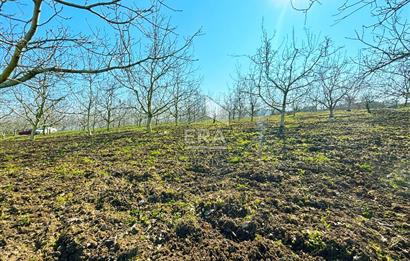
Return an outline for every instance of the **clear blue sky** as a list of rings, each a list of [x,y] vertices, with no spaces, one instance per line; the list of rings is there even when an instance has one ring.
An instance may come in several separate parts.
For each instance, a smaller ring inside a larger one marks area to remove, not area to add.
[[[309,12],[305,23],[305,15],[292,9],[289,0],[165,0],[167,4],[173,8],[182,10],[182,12],[173,12],[165,9],[165,13],[172,17],[171,21],[177,27],[177,31],[182,36],[189,36],[202,27],[204,35],[197,39],[195,43],[195,53],[203,80],[202,87],[204,93],[214,96],[219,96],[225,91],[232,81],[231,77],[235,72],[235,66],[240,60],[232,55],[249,55],[254,53],[260,43],[261,27],[262,18],[264,20],[267,31],[271,33],[276,32],[279,39],[292,32],[292,28],[303,37],[302,30],[306,27],[313,33],[331,37],[337,45],[346,47],[349,55],[355,56],[361,45],[357,42],[345,38],[354,36],[355,29],[360,30],[361,26],[372,23],[368,10],[364,10],[335,25],[337,7],[342,4],[345,0],[322,0],[322,5],[317,5]],[[90,27],[96,28],[100,22],[99,18],[67,8],[72,19],[68,20],[72,29],[81,31]],[[306,5],[306,0],[294,0],[298,6],[302,7]],[[31,3],[25,10],[28,15],[31,11]],[[43,17],[47,17],[43,12]]]
[[[183,35],[190,35],[202,26],[204,35],[195,42],[195,54],[199,61],[200,71],[203,76],[202,88],[205,94],[218,95],[225,90],[231,81],[231,77],[235,72],[235,65],[239,60],[231,55],[253,54],[259,44],[262,18],[265,22],[265,26],[269,32],[276,32],[278,37],[283,37],[290,33],[294,27],[296,33],[301,32],[305,26],[313,33],[331,37],[339,45],[346,46],[348,53],[353,56],[357,54],[360,44],[345,38],[354,36],[355,29],[359,30],[363,24],[368,24],[372,21],[367,12],[358,13],[347,20],[334,25],[338,6],[343,1],[335,0],[323,0],[321,5],[316,6],[309,12],[305,25],[305,15],[292,9],[288,0],[169,0],[169,5],[176,9],[180,9],[184,12],[172,13],[172,22],[178,27],[178,31]],[[306,0],[296,0],[298,5],[303,6]]]

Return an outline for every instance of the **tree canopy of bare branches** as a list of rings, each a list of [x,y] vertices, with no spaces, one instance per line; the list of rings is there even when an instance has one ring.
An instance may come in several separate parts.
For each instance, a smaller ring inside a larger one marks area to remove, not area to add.
[[[318,94],[316,97],[316,101],[323,106],[329,111],[329,118],[334,118],[334,111],[339,102],[341,102],[349,92],[353,85],[351,83],[351,74],[349,74],[349,70],[351,70],[347,57],[346,58],[340,49],[331,56],[325,58],[321,63],[316,71],[316,83],[318,87]]]
[[[286,38],[279,46],[274,44],[274,37],[270,37],[264,29],[262,29],[262,43],[255,56],[250,58],[261,71],[263,76],[264,82],[260,87],[258,92],[261,99],[266,105],[280,113],[281,117],[279,127],[279,133],[283,135],[285,127],[285,117],[288,105],[302,96],[306,94],[309,87],[314,80],[314,73],[323,58],[329,55],[328,50],[330,39],[320,41],[312,35],[306,32],[306,37],[304,41],[298,41],[293,34],[290,38]]]
[[[337,22],[348,19],[351,16],[362,11],[369,12],[370,16],[374,18],[375,22],[371,24],[363,25],[362,31],[357,31],[353,40],[359,41],[363,44],[366,56],[363,56],[362,65],[368,69],[364,72],[367,74],[373,73],[390,65],[401,61],[410,59],[410,25],[408,21],[408,15],[410,8],[410,0],[344,0],[338,9],[337,18]],[[310,0],[306,7],[301,9],[294,7],[297,10],[306,12],[313,7],[315,3],[319,3],[319,0]]]
[[[92,74],[127,68],[137,65],[153,58],[149,56],[135,58],[135,60],[125,59],[131,50],[129,46],[118,47],[125,44],[122,38],[130,26],[143,33],[146,25],[152,24],[151,15],[157,12],[161,2],[112,0],[81,1],[63,0],[16,0],[14,1],[0,1],[0,89],[14,86],[27,81],[40,74],[49,73],[87,73]],[[101,62],[90,66],[79,61],[81,59],[73,59],[82,51],[89,52],[96,58],[103,58]],[[66,21],[87,22],[87,18],[95,20],[98,25],[102,25],[101,31],[91,25],[85,26],[72,26]]]
[[[180,88],[191,68],[188,65],[194,61],[191,56],[190,51],[194,38],[198,36],[200,32],[195,33],[193,36],[183,40],[179,39],[178,35],[175,35],[171,26],[169,20],[158,14],[153,18],[154,24],[146,33],[148,40],[145,46],[145,52],[154,59],[149,59],[131,68],[131,67],[123,71],[122,75],[116,77],[119,82],[133,93],[137,101],[136,108],[141,110],[146,115],[147,121],[147,129],[151,132],[152,119],[168,111],[173,102],[179,99],[184,95],[185,91]]]
[[[38,127],[42,127],[44,133],[45,127],[52,126],[62,120],[64,116],[59,109],[59,107],[66,97],[67,93],[63,93],[56,89],[56,79],[47,74],[43,74],[42,77],[37,77],[32,80],[25,83],[25,86],[21,86],[18,88],[13,89],[13,93],[18,106],[13,110],[15,114],[25,119],[31,126],[31,139],[33,139]]]
[[[384,71],[387,76],[386,83],[387,89],[386,87],[385,94],[393,97],[397,99],[403,99],[405,108],[409,104],[410,100],[410,61],[403,61],[390,68]]]

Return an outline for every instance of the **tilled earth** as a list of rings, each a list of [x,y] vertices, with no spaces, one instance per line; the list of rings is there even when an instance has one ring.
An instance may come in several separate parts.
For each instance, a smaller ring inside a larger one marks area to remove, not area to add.
[[[152,134],[139,130],[96,135],[92,137],[80,136],[63,136],[40,138],[35,142],[11,140],[0,142],[0,260],[7,260],[209,260],[410,260],[409,185],[410,161],[410,113],[403,111],[381,111],[371,115],[360,112],[339,114],[335,121],[329,121],[324,114],[305,114],[287,119],[288,127],[285,140],[276,136],[276,120],[259,119],[256,123],[244,122],[231,125],[202,125],[171,127],[158,127]]]

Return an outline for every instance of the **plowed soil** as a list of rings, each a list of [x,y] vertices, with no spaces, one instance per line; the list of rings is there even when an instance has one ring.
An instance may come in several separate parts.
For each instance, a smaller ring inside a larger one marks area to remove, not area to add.
[[[201,124],[175,127],[167,126],[157,127],[151,134],[140,129],[92,136],[72,135],[40,138],[33,142],[22,140],[7,140],[0,142],[0,260],[233,260],[410,260],[410,204],[409,185],[410,163],[410,113],[403,111],[380,111],[371,116],[363,112],[342,113],[330,122],[324,114],[302,114],[296,117],[288,116],[288,127],[285,140],[276,136],[277,119],[259,120],[254,123],[245,121],[228,126],[221,124]]]

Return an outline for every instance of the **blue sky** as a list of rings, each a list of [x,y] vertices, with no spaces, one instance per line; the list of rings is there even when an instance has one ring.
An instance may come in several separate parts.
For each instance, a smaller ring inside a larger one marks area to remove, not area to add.
[[[355,29],[360,30],[361,26],[372,23],[368,9],[356,14],[334,25],[336,19],[337,7],[342,4],[345,0],[322,0],[322,5],[317,5],[309,12],[305,24],[305,15],[292,9],[289,0],[167,0],[166,3],[173,8],[181,10],[181,12],[165,11],[171,18],[172,23],[177,27],[177,31],[182,37],[191,35],[201,28],[204,34],[195,41],[195,56],[198,60],[199,72],[203,79],[201,87],[204,93],[215,97],[223,94],[232,81],[231,76],[235,74],[236,64],[242,62],[234,55],[249,55],[254,53],[260,42],[262,18],[264,21],[266,30],[270,33],[276,32],[278,39],[283,38],[293,30],[303,38],[302,30],[306,27],[313,33],[331,37],[338,46],[345,46],[349,55],[355,56],[361,46],[358,42],[345,38],[354,36]],[[72,9],[66,8],[72,19],[68,20],[72,30],[87,30],[90,26],[94,28],[99,27],[100,20],[96,17],[79,12],[74,13]],[[298,6],[304,6],[307,0],[294,0]],[[32,12],[30,3],[27,7],[26,12]],[[43,18],[48,16],[43,13]],[[241,59],[243,64],[245,59]]]
[[[288,0],[170,0],[168,4],[174,8],[183,10],[184,12],[172,13],[172,19],[182,36],[191,34],[201,27],[204,33],[195,43],[195,54],[199,61],[200,72],[203,76],[202,88],[205,94],[210,94],[214,96],[218,96],[227,89],[231,82],[231,77],[235,72],[235,66],[239,59],[231,56],[234,55],[253,54],[260,43],[261,22],[264,18],[266,29],[270,32],[276,32],[279,38],[291,33],[292,29],[298,34],[306,27],[313,33],[331,37],[337,45],[345,46],[349,55],[355,56],[361,44],[345,38],[354,36],[355,29],[360,30],[361,26],[372,22],[367,12],[358,13],[346,20],[333,25],[336,19],[337,7],[343,1],[329,0],[321,1],[322,5],[315,6],[309,13],[305,25],[305,15],[292,9]],[[297,0],[298,5],[303,6],[305,0]]]

